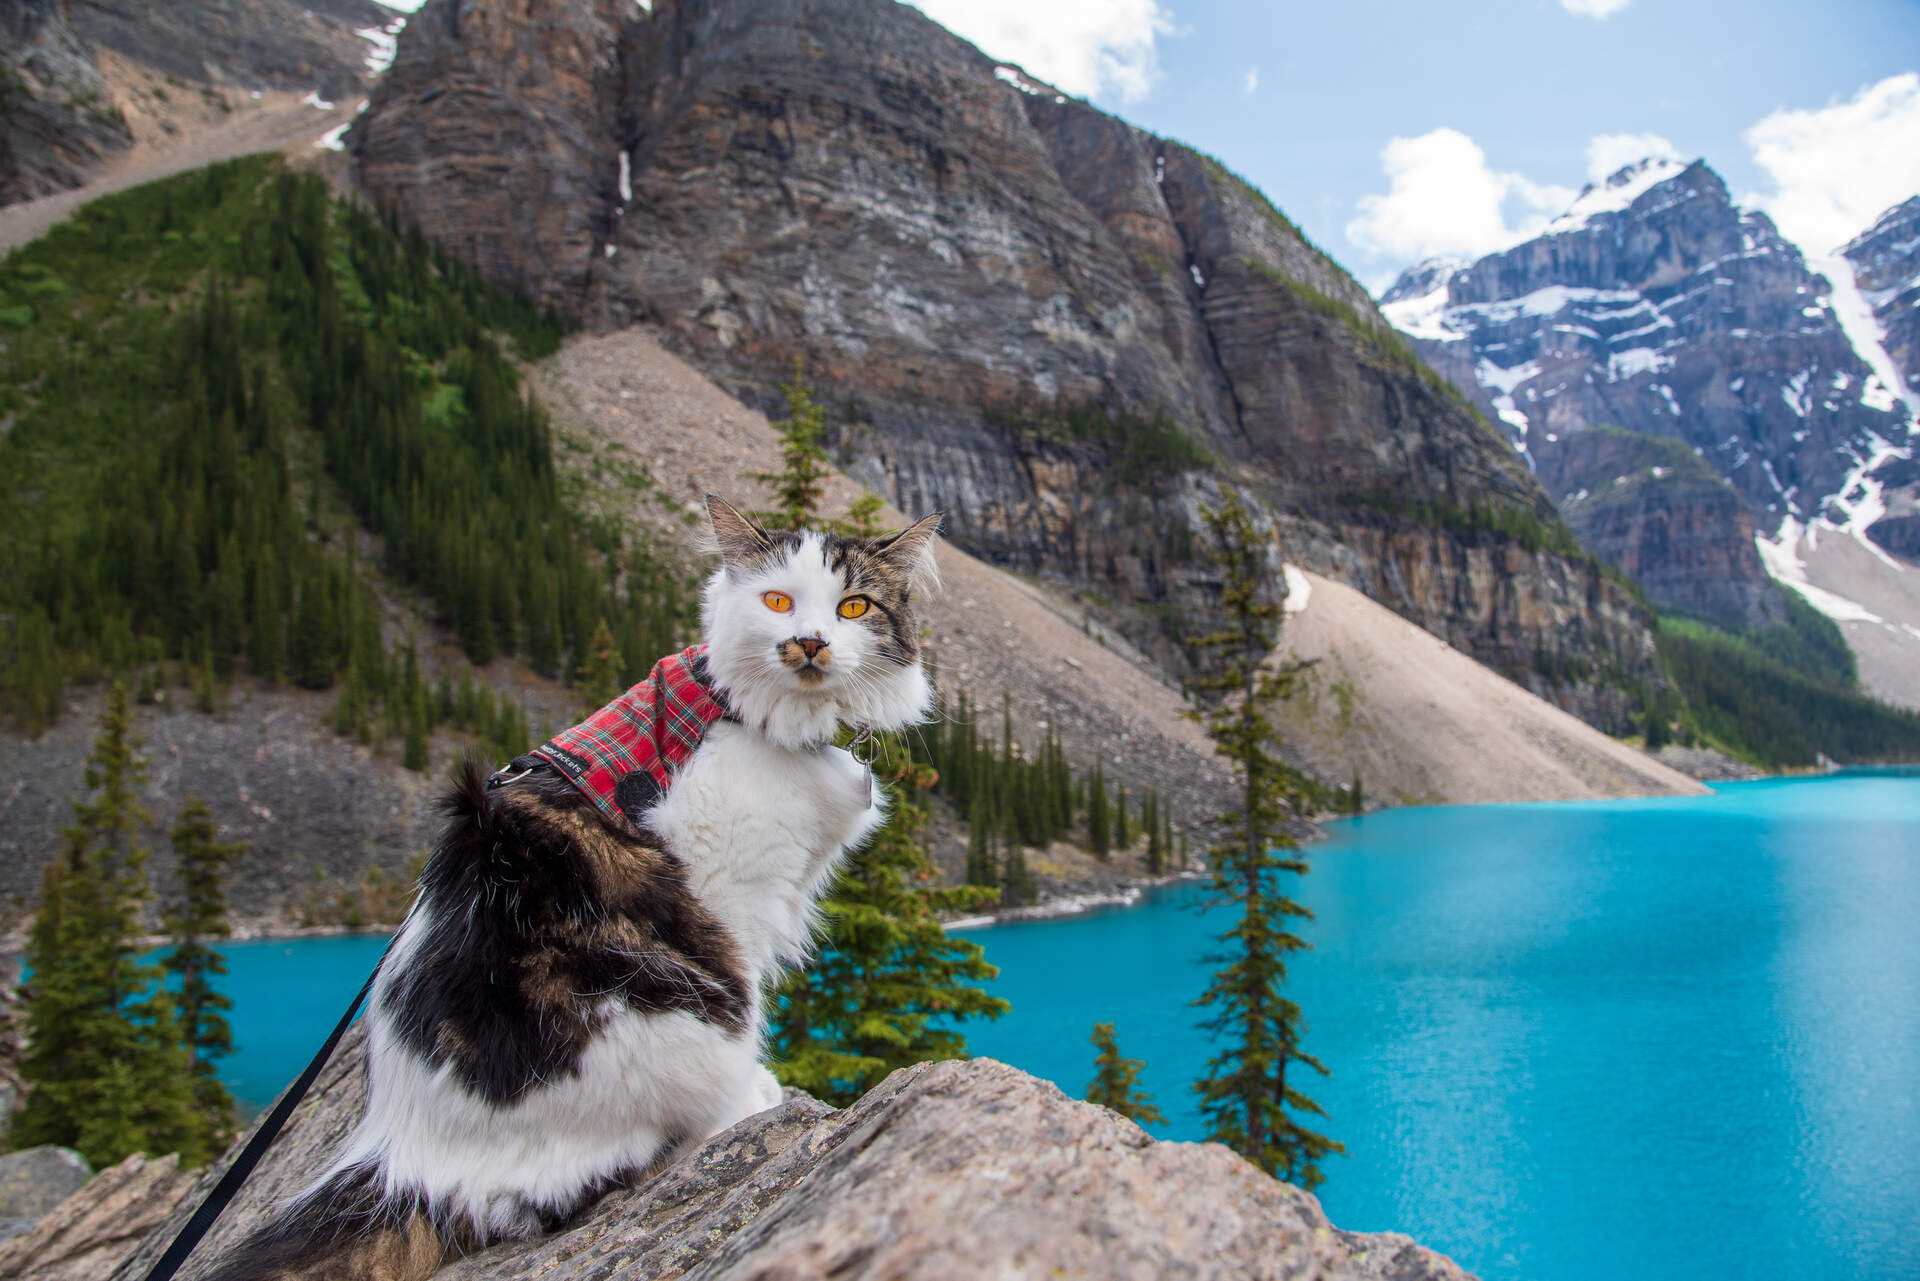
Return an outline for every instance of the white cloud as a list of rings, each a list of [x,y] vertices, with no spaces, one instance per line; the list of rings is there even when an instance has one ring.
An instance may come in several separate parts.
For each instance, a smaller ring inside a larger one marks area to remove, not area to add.
[[[1561,0],[1562,7],[1570,14],[1601,20],[1605,19],[1627,7],[1631,0]]]
[[[1445,127],[1414,138],[1394,137],[1380,153],[1390,189],[1386,194],[1361,197],[1358,215],[1345,226],[1348,237],[1364,250],[1404,262],[1439,255],[1480,255],[1506,248],[1532,235],[1572,200],[1576,193],[1565,186],[1537,184],[1519,174],[1492,171],[1481,148],[1467,134]]]
[[[1657,158],[1681,162],[1685,160],[1674,144],[1660,135],[1649,134],[1611,134],[1597,135],[1590,139],[1587,150],[1587,175],[1593,183],[1602,183],[1621,168],[1645,158]]]
[[[1156,38],[1173,30],[1170,17],[1155,0],[907,0],[933,20],[980,47],[987,55],[1017,63],[1031,74],[1073,95],[1090,97],[1109,91],[1128,102],[1145,96],[1158,74]]]
[[[1259,72],[1257,67],[1248,69],[1243,80],[1244,93],[1250,96],[1257,91],[1259,80]]]
[[[1881,212],[1920,191],[1920,73],[1908,72],[1862,88],[1851,99],[1816,110],[1775,110],[1743,134],[1757,164],[1770,176],[1776,189],[1743,197],[1743,203],[1755,204],[1769,212],[1782,232],[1810,255],[1822,256],[1863,231]]]

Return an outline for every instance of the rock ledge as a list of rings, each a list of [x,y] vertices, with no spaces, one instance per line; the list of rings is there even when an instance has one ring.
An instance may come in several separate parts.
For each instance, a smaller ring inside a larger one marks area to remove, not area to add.
[[[1218,1145],[1160,1142],[1109,1110],[1070,1099],[1054,1086],[990,1059],[904,1068],[848,1109],[837,1111],[803,1095],[741,1123],[631,1188],[609,1194],[561,1232],[536,1241],[503,1245],[453,1263],[436,1275],[446,1281],[564,1278],[575,1281],[705,1278],[1202,1277],[1455,1281],[1467,1275],[1451,1262],[1399,1235],[1346,1233],[1330,1226],[1314,1196],[1266,1176]],[[258,1224],[277,1201],[309,1180],[359,1113],[361,1092],[357,1035],[329,1068],[270,1156],[181,1274],[183,1281],[202,1275],[209,1259]],[[138,1281],[220,1172],[221,1162],[112,1274],[117,1281]]]

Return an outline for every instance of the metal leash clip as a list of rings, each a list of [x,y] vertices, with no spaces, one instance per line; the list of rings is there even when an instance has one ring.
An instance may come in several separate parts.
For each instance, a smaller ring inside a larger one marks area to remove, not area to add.
[[[872,763],[877,756],[878,746],[872,727],[868,725],[862,727],[856,735],[849,743],[847,749],[852,758],[864,767],[868,806],[872,807],[875,797]],[[867,748],[866,756],[862,757],[860,749],[864,744]]]

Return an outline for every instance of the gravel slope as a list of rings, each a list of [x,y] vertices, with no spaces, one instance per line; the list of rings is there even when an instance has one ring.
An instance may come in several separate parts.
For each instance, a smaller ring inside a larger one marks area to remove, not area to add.
[[[1832,610],[1855,655],[1862,684],[1877,697],[1900,706],[1920,710],[1920,567],[1893,557],[1843,532],[1820,530],[1797,545],[1809,584],[1858,608]],[[1843,617],[1855,611],[1867,617]]]
[[[1318,660],[1282,717],[1288,745],[1327,779],[1343,783],[1359,773],[1369,805],[1531,801],[1702,793],[1704,786],[1552,706],[1342,583],[1289,568],[1290,591],[1281,651],[1290,660]]]

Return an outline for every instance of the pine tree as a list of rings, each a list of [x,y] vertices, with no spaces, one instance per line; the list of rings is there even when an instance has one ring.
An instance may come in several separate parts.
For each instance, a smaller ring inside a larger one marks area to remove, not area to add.
[[[407,697],[406,728],[403,746],[403,767],[416,772],[424,772],[429,768],[430,742],[429,733],[430,717],[425,683],[416,679],[412,683]]]
[[[754,472],[751,478],[773,485],[776,503],[774,509],[750,513],[755,519],[779,528],[798,529],[811,525],[831,471],[823,440],[825,425],[824,411],[813,399],[800,362],[796,361],[792,379],[785,385],[788,418],[775,424],[781,436],[782,469],[778,472]]]
[[[999,883],[990,842],[992,821],[986,795],[979,791],[973,797],[968,810],[968,846],[965,867],[965,884],[992,888]]]
[[[1165,858],[1157,790],[1150,790],[1143,805],[1142,824],[1148,834],[1148,846],[1146,860],[1148,873],[1157,876],[1163,873]]]
[[[1107,1107],[1140,1125],[1165,1124],[1166,1120],[1154,1104],[1151,1096],[1138,1088],[1137,1082],[1144,1065],[1143,1060],[1123,1058],[1118,1051],[1113,1023],[1094,1024],[1091,1041],[1098,1051],[1095,1061],[1096,1075],[1085,1095],[1087,1101]]]
[[[233,1003],[214,988],[212,979],[227,972],[222,956],[205,940],[229,935],[223,869],[246,848],[240,843],[218,843],[211,815],[204,803],[190,794],[170,837],[176,858],[182,896],[164,923],[174,942],[162,965],[175,982],[180,1031],[191,1064],[195,1101],[207,1133],[209,1149],[219,1149],[231,1138],[234,1122],[234,1100],[219,1078],[214,1060],[232,1053],[231,1029],[224,1015]]]
[[[940,913],[975,910],[994,901],[994,892],[976,887],[941,888],[922,838],[927,816],[913,794],[933,781],[930,770],[912,761],[898,735],[885,735],[880,742],[873,772],[894,786],[892,818],[865,847],[854,854],[823,905],[829,937],[813,965],[789,975],[771,1020],[774,1070],[781,1081],[838,1104],[847,1104],[899,1067],[922,1061],[965,1057],[966,1039],[951,1023],[957,1019],[1000,1016],[1009,1004],[975,985],[996,975],[977,944],[946,934]]]
[[[112,685],[85,776],[90,798],[74,802],[75,821],[67,831],[61,854],[44,872],[42,898],[29,939],[28,964],[34,974],[24,996],[29,1041],[19,1069],[28,1095],[6,1138],[17,1149],[51,1142],[77,1148],[98,1169],[135,1152],[180,1152],[191,1163],[211,1155],[210,1137],[194,1104],[192,1080],[171,995],[158,982],[159,968],[139,961],[136,948],[142,904],[149,896],[140,830],[152,820],[137,798],[147,768],[132,728],[127,690],[119,684]]]
[[[1119,785],[1113,808],[1114,845],[1121,850],[1126,850],[1131,847],[1133,834],[1130,828],[1128,816],[1128,799],[1124,780]]]
[[[1089,844],[1095,856],[1103,861],[1107,859],[1112,846],[1112,837],[1110,826],[1109,802],[1104,779],[1103,764],[1097,763],[1091,784],[1088,805],[1089,821]]]
[[[598,621],[575,679],[579,690],[583,709],[589,715],[620,696],[626,688],[621,681],[622,657],[614,641],[610,627],[604,617]]]
[[[1312,946],[1291,930],[1313,914],[1281,892],[1280,879],[1309,871],[1286,824],[1301,802],[1290,791],[1294,775],[1277,758],[1277,735],[1265,709],[1289,692],[1299,666],[1272,672],[1265,664],[1278,639],[1281,611],[1261,590],[1271,575],[1264,541],[1238,499],[1230,495],[1221,506],[1204,513],[1221,579],[1225,628],[1196,643],[1212,653],[1215,676],[1201,683],[1217,697],[1207,719],[1217,752],[1231,762],[1239,778],[1239,804],[1221,817],[1227,836],[1210,850],[1214,903],[1238,903],[1241,917],[1219,940],[1229,949],[1208,959],[1221,965],[1196,1005],[1214,1009],[1202,1026],[1222,1045],[1196,1086],[1209,1139],[1223,1142],[1269,1173],[1311,1189],[1323,1181],[1320,1160],[1345,1148],[1300,1123],[1299,1115],[1324,1116],[1324,1110],[1288,1079],[1295,1064],[1325,1076],[1326,1066],[1300,1046],[1306,1028],[1299,1005],[1284,995],[1287,958]]]

